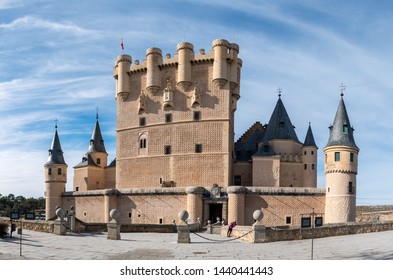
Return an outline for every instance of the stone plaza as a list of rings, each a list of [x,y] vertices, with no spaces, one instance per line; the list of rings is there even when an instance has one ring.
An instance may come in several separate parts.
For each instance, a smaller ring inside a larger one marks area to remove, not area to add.
[[[290,241],[285,241],[266,243],[247,243],[239,240],[206,233],[190,234],[190,243],[177,243],[178,233],[121,233],[121,240],[109,240],[106,233],[67,233],[67,236],[26,230],[22,231],[22,246],[20,246],[20,235],[14,234],[12,238],[0,239],[0,260],[7,260],[311,260],[311,248],[313,244],[313,260],[393,260],[393,231],[388,231],[321,238]],[[20,247],[23,251],[20,257]]]

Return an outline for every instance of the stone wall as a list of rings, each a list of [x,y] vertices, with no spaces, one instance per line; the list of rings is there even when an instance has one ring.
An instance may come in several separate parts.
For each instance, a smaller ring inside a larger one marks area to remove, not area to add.
[[[21,224],[23,229],[41,232],[52,233],[53,231],[53,222],[51,221],[31,220],[23,220],[19,221],[13,221],[17,228],[20,228]],[[9,227],[11,225],[10,220],[11,219],[2,217],[1,219],[0,217],[0,222],[4,222],[8,224]]]
[[[338,224],[333,224],[315,228],[300,228],[296,227],[290,228],[267,227],[266,230],[266,242],[268,242],[298,240],[316,238],[322,238],[326,237],[365,233],[385,231],[393,230],[393,221],[388,222],[372,223],[360,223]],[[252,226],[236,226],[232,232],[232,237],[248,242],[252,242],[251,238],[251,234],[247,234],[252,230]],[[221,229],[221,236],[226,236],[227,230],[227,226],[223,226]]]

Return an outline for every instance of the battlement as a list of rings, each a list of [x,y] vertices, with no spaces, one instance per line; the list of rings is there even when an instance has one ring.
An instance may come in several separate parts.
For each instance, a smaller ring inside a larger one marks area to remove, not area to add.
[[[146,81],[145,90],[150,93],[157,94],[162,88],[162,80],[161,74],[162,70],[170,68],[177,68],[176,84],[185,91],[192,89],[193,80],[192,75],[192,69],[194,65],[209,64],[213,65],[212,78],[212,82],[217,85],[220,89],[224,88],[227,83],[232,91],[240,86],[240,69],[242,66],[242,60],[238,58],[239,46],[234,43],[230,43],[226,40],[222,39],[217,39],[212,42],[212,48],[208,54],[204,49],[200,49],[198,54],[194,54],[194,45],[188,42],[182,42],[177,45],[177,51],[173,58],[170,54],[166,54],[164,58],[161,49],[155,47],[146,49],[146,56],[142,63],[136,59],[132,65],[132,57],[128,55],[119,55],[116,60],[114,68],[114,77],[117,81],[116,97],[120,95],[124,99],[128,97],[130,80],[132,75],[142,74],[146,75]],[[237,91],[233,94],[240,98],[239,92]]]

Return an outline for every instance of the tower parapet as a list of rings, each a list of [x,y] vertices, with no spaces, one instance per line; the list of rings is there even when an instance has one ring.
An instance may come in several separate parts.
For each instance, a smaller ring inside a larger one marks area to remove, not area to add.
[[[146,52],[147,69],[146,82],[146,90],[151,93],[155,94],[159,91],[161,84],[161,72],[158,66],[162,64],[162,53],[161,49],[157,48],[149,48]]]
[[[183,88],[184,90],[188,90],[190,86],[192,83],[191,76],[191,72],[192,68],[191,61],[194,60],[194,52],[193,45],[190,43],[186,42],[182,42],[177,45],[178,65],[177,84]]]
[[[228,60],[229,56],[230,44],[227,40],[223,39],[218,39],[213,41],[212,45],[212,49],[214,50],[213,76],[213,83],[215,83],[219,88],[223,88],[224,86],[228,81]]]
[[[126,100],[130,92],[130,66],[132,62],[132,58],[130,55],[122,54],[117,57],[114,68],[114,77],[116,80],[116,97],[120,96],[123,100]]]

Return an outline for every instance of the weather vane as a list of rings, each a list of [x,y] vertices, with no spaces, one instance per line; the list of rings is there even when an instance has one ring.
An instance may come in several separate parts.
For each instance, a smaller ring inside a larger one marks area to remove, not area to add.
[[[277,90],[278,92],[278,96],[281,97],[282,88],[281,90],[280,86]]]
[[[346,91],[346,87],[342,82],[340,86],[341,90],[341,96],[345,95],[344,94],[345,89]]]

